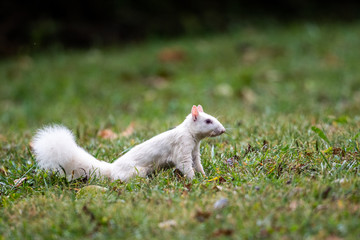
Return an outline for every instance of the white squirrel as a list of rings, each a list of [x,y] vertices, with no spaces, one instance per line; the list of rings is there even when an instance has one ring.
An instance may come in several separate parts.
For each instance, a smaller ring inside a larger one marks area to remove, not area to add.
[[[178,169],[189,179],[193,179],[195,174],[194,170],[205,175],[201,162],[200,155],[200,141],[206,137],[214,137],[222,134],[226,131],[222,124],[215,118],[205,113],[201,105],[197,106],[193,105],[191,112],[182,123],[173,129],[162,133],[134,147],[128,152],[112,163],[98,160],[76,144],[74,135],[66,127],[58,125],[48,126],[39,130],[34,137],[32,145],[38,165],[42,168],[55,171],[64,172],[69,180],[83,176],[89,176],[93,174],[99,177],[106,177],[112,180],[117,180],[126,181],[135,176],[145,177],[156,170],[163,167],[170,167],[174,166]]]

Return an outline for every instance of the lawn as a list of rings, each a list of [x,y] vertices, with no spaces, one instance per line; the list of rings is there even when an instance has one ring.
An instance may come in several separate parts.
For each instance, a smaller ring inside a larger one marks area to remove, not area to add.
[[[303,23],[294,25],[239,26],[226,33],[184,37],[176,39],[151,39],[145,42],[113,47],[86,50],[66,50],[55,48],[42,53],[17,56],[0,61],[0,239],[161,239],[360,239],[360,155],[359,151],[360,127],[360,55],[357,50],[360,45],[360,23],[345,24],[319,24]],[[202,161],[207,177],[197,175],[192,182],[185,180],[175,169],[163,170],[146,178],[135,178],[126,183],[93,178],[68,181],[59,174],[46,172],[37,168],[31,149],[31,139],[37,129],[47,124],[61,123],[73,130],[80,145],[99,159],[111,162],[135,145],[180,123],[190,111],[193,104],[201,104],[206,112],[218,118],[227,129],[227,135],[203,140],[201,147]],[[108,130],[113,138],[108,139],[102,130]]]

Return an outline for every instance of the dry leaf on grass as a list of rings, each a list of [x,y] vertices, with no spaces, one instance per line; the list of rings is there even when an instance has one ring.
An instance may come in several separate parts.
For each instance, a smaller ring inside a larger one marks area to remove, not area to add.
[[[27,177],[25,177],[18,179],[14,180],[14,187],[18,187],[22,185],[27,179]]]
[[[135,123],[133,122],[131,122],[127,128],[120,134],[120,136],[125,137],[127,137],[133,134],[134,130]]]
[[[214,237],[227,236],[231,236],[233,234],[234,230],[230,229],[220,229],[216,230],[215,232],[213,232],[212,236]]]
[[[173,47],[175,48],[165,48],[160,51],[158,55],[158,59],[163,62],[177,62],[185,60],[186,56],[186,54],[184,51],[184,50],[177,48]]]
[[[198,220],[196,221],[203,222],[208,219],[211,215],[212,213],[207,211],[203,211],[197,210],[194,217]]]
[[[108,139],[112,140],[118,137],[117,134],[112,131],[113,130],[107,129],[103,129],[105,130],[101,130],[98,132],[98,136],[103,139]]]

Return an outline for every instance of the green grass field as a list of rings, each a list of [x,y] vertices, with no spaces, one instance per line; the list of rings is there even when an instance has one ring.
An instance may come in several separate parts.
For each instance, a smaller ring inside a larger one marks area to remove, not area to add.
[[[303,23],[298,25],[236,28],[225,34],[181,38],[174,40],[150,40],[143,43],[85,51],[54,50],[29,56],[22,55],[0,61],[0,239],[258,239],[360,239],[360,155],[359,150],[360,128],[360,64],[360,23],[323,25]],[[99,159],[112,162],[133,146],[180,123],[190,111],[193,104],[201,104],[206,112],[217,117],[227,129],[227,134],[217,138],[205,139],[201,144],[202,161],[207,177],[198,176],[191,182],[184,180],[174,169],[161,171],[147,178],[135,178],[126,183],[107,181],[93,178],[68,181],[58,174],[49,173],[37,168],[29,145],[35,130],[49,123],[63,123],[75,132],[80,145]],[[111,140],[100,137],[98,133],[105,128],[119,135]],[[92,189],[93,184],[107,189]],[[127,136],[120,136],[127,130]]]

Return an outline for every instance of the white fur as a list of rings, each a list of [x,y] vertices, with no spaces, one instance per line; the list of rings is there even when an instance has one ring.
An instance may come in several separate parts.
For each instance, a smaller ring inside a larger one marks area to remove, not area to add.
[[[50,126],[38,131],[33,140],[33,146],[36,158],[39,166],[45,169],[63,172],[64,169],[68,178],[70,179],[94,173],[98,176],[108,177],[113,180],[119,179],[125,181],[136,175],[143,177],[162,167],[169,167],[174,166],[190,179],[194,178],[194,170],[206,175],[200,161],[200,142],[202,138],[217,136],[225,132],[225,129],[217,119],[203,112],[199,112],[195,121],[194,115],[190,114],[180,125],[173,129],[160,134],[136,146],[124,155],[111,164],[96,159],[76,144],[74,137],[70,130],[62,126]],[[206,119],[210,119],[212,123],[206,123]]]
[[[61,173],[65,172],[69,180],[75,178],[86,175],[88,176],[92,174],[110,177],[111,168],[111,164],[103,161],[99,161],[76,144],[75,139],[71,131],[64,127],[57,125],[53,125],[44,128],[38,131],[33,140],[33,147],[38,165],[45,169],[62,172]]]

